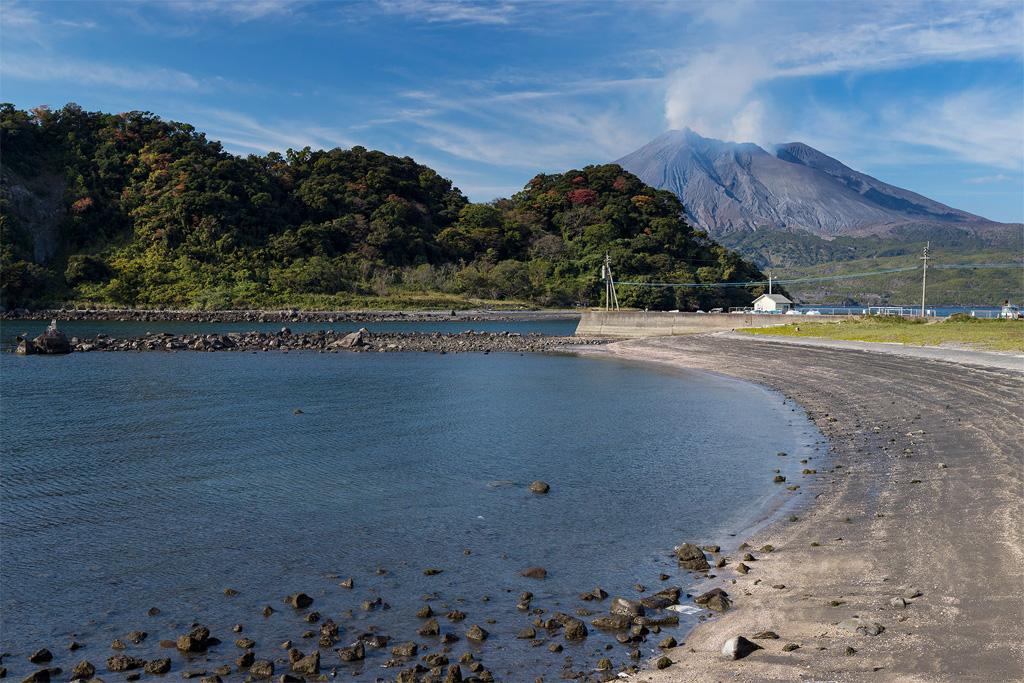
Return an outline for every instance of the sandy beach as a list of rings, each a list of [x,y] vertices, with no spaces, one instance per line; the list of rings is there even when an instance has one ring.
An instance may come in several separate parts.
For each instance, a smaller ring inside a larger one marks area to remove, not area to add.
[[[589,353],[720,373],[765,385],[798,402],[829,440],[831,465],[794,482],[815,499],[803,509],[744,539],[751,548],[733,554],[706,587],[721,586],[733,600],[733,609],[698,626],[681,646],[665,652],[673,664],[632,677],[639,681],[1009,681],[1024,680],[1024,446],[1021,439],[1023,380],[1020,358],[1007,356],[1003,367],[988,354],[983,365],[969,352],[946,354],[943,359],[823,345],[782,343],[738,335],[696,335],[628,340],[585,350]],[[721,655],[722,643],[738,634],[753,639],[763,648],[736,662]],[[743,429],[744,415],[723,416],[723,429]],[[745,576],[735,571],[743,551],[755,555]],[[752,638],[767,630],[779,637]]]

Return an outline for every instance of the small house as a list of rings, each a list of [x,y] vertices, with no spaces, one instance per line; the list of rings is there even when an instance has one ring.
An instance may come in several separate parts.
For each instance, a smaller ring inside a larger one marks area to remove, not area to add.
[[[779,294],[763,294],[755,300],[752,305],[755,312],[764,313],[784,313],[790,310],[793,302],[783,295]]]

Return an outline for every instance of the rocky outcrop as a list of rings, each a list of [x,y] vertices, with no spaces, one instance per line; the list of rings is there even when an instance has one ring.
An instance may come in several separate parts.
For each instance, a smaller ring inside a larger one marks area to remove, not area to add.
[[[47,330],[30,341],[19,336],[15,352],[20,355],[59,355],[71,353],[73,347],[66,335],[57,328],[57,321],[53,320]]]

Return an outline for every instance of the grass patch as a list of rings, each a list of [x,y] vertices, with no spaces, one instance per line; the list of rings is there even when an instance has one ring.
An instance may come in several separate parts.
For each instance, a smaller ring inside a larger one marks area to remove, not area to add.
[[[958,316],[938,322],[892,316],[865,316],[865,317],[837,322],[796,322],[775,327],[749,328],[741,330],[752,334],[801,337],[874,342],[892,342],[922,346],[945,346],[1024,353],[1024,321],[968,318]]]

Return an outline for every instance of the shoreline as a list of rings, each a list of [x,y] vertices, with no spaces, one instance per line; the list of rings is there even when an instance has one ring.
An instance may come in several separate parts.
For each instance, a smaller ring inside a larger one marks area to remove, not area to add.
[[[710,372],[757,383],[797,402],[829,441],[830,470],[816,473],[821,489],[795,521],[776,519],[742,539],[756,556],[747,575],[737,574],[734,556],[714,581],[728,591],[735,607],[693,628],[682,646],[665,652],[673,664],[662,670],[650,668],[630,678],[637,681],[786,680],[1024,680],[1024,599],[1021,595],[1024,524],[1021,511],[1022,450],[1019,440],[1021,373],[861,350],[790,344],[733,335],[696,335],[622,341],[581,351],[585,354],[654,363]],[[728,660],[719,652],[725,640],[739,634],[764,648],[739,661]],[[872,630],[875,623],[884,629],[875,637],[856,632]],[[777,639],[752,637],[763,631],[775,632]],[[775,546],[772,553],[756,552],[764,543]]]

